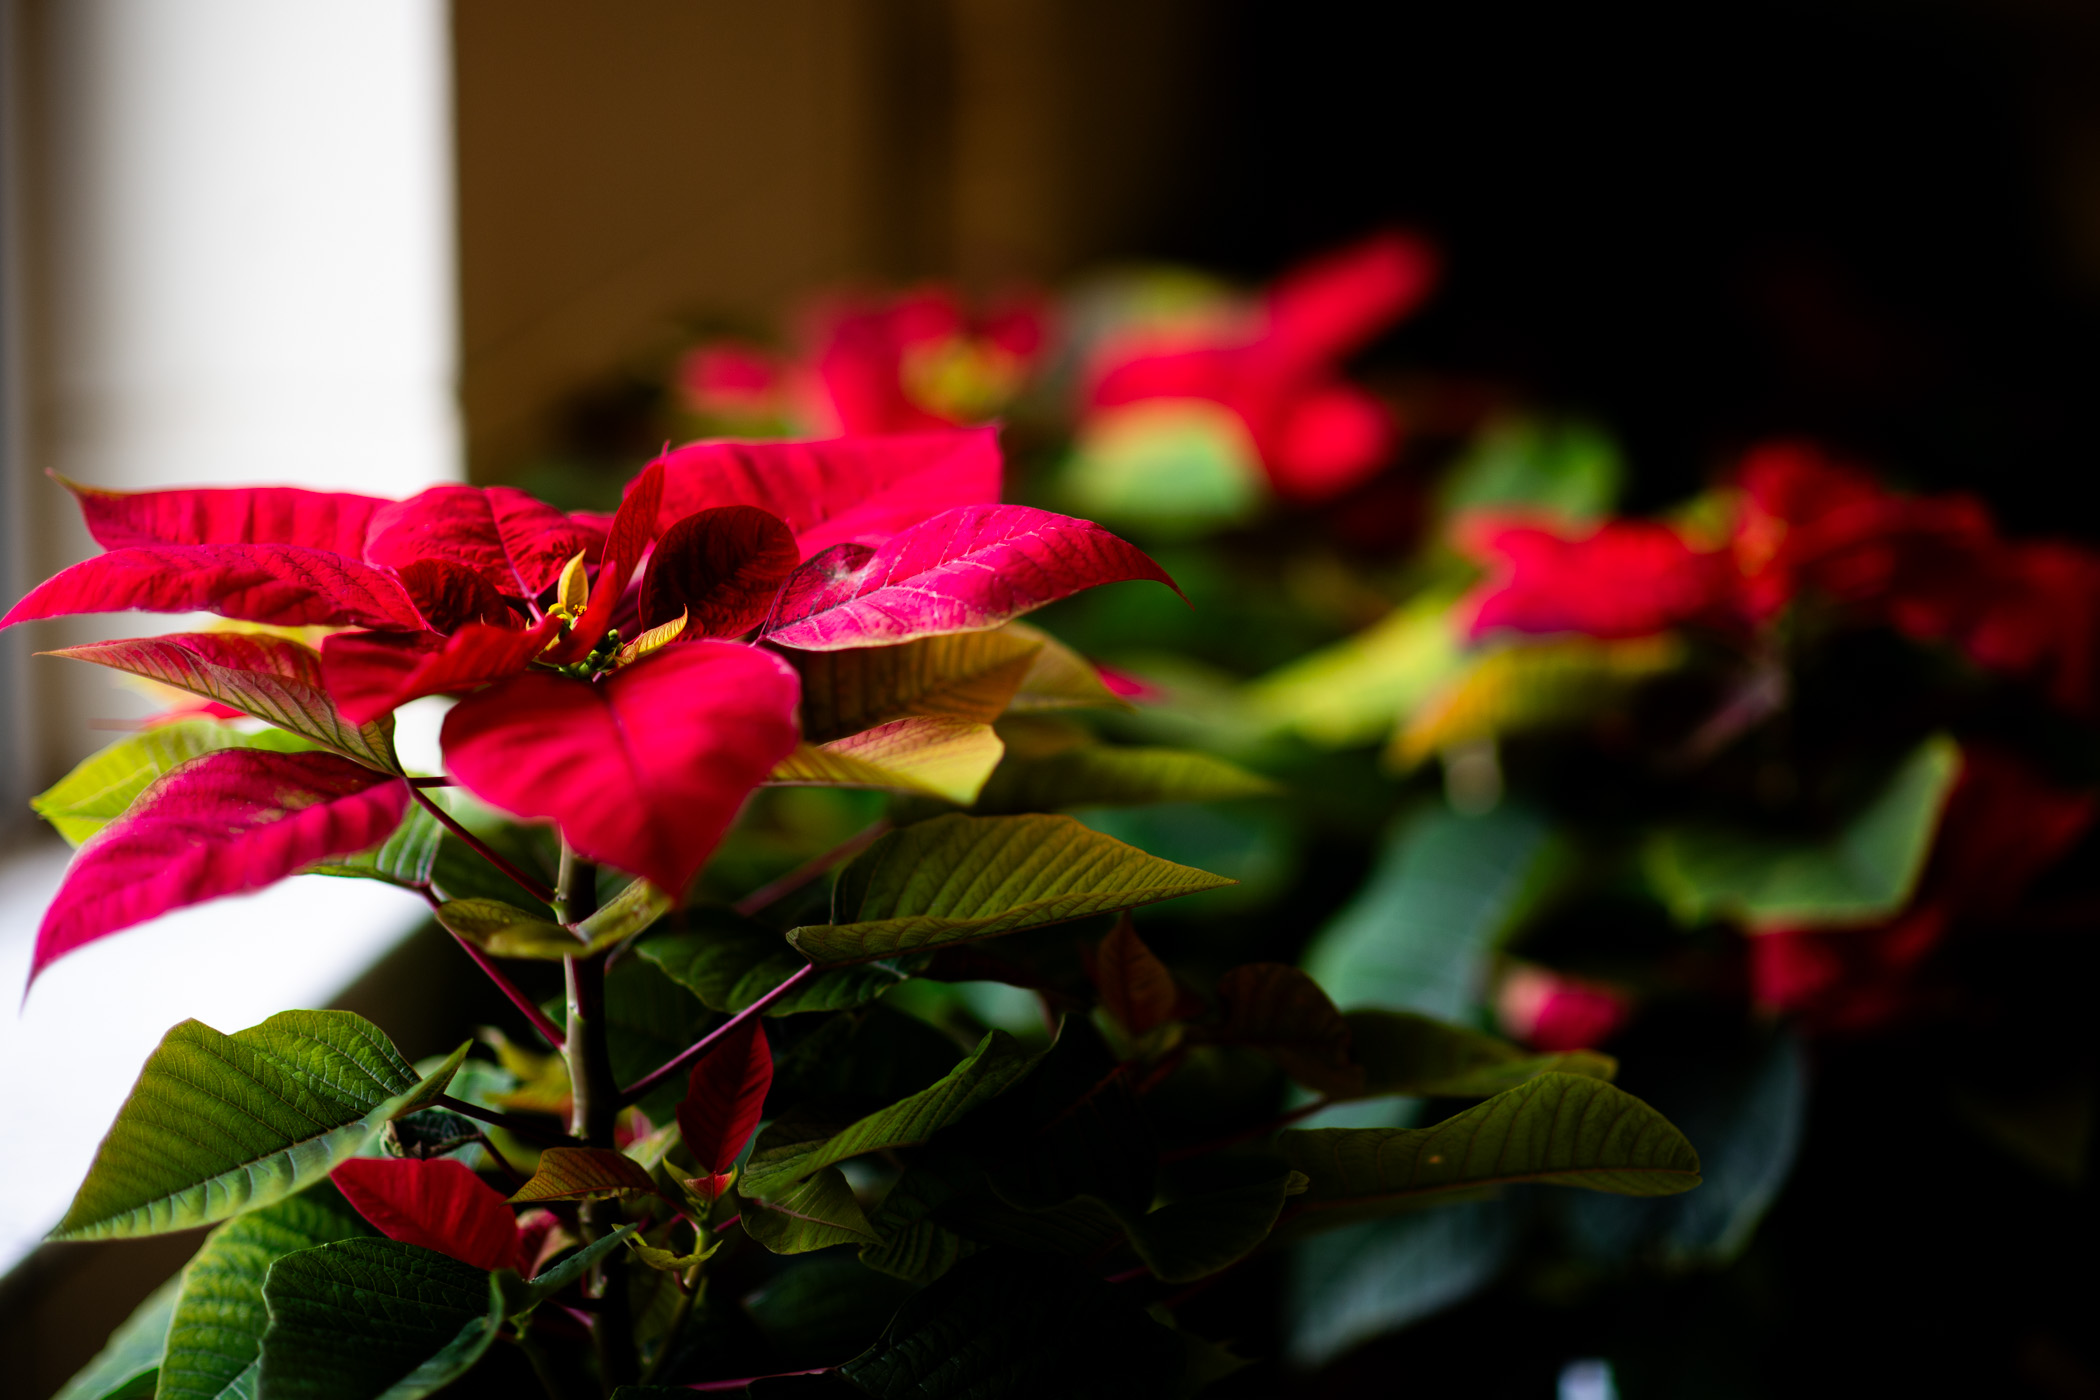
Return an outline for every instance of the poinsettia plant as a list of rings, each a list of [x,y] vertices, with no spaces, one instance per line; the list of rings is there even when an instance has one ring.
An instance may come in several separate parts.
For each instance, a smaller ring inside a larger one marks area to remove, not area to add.
[[[567,514],[508,487],[439,486],[402,501],[278,488],[117,493],[72,487],[102,553],[39,585],[4,622],[123,610],[216,613],[221,627],[64,649],[189,697],[38,800],[78,852],[39,932],[33,970],[175,909],[311,872],[408,888],[516,1008],[518,1024],[412,1065],[377,1024],[345,1011],[291,1010],[231,1034],[186,1021],[149,1058],[54,1238],[108,1240],[213,1225],[195,1260],[118,1335],[74,1393],[406,1399],[466,1378],[559,1398],[661,1387],[886,1394],[1166,1394],[1191,1392],[1238,1364],[1223,1347],[1176,1329],[1180,1300],[1276,1240],[1529,1181],[1660,1196],[1698,1183],[1698,1157],[1664,1117],[1611,1084],[1615,1063],[1591,1051],[1531,1053],[1473,1028],[1403,1011],[1341,1011],[1296,967],[1249,961],[1196,981],[1154,955],[1129,911],[1233,883],[1113,839],[1066,810],[1260,796],[1267,780],[1204,754],[1104,742],[1067,713],[1124,706],[1124,685],[1019,616],[1101,584],[1172,581],[1143,551],[1090,522],[1000,501],[1002,464],[991,429],[796,443],[700,442],[649,462],[611,515]],[[766,874],[733,852],[774,788],[886,793],[863,827]],[[1453,1101],[1435,1127],[1291,1127],[1315,1112],[1404,1096]],[[394,747],[396,709],[445,696],[441,773],[412,772]],[[1188,1107],[1190,1082],[1245,1082],[1229,1120]],[[543,1003],[521,985],[558,965],[564,992]]]

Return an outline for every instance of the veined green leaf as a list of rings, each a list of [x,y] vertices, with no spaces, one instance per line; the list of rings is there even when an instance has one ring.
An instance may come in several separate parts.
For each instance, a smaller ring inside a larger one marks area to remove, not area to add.
[[[875,788],[931,796],[965,806],[973,802],[1002,757],[1003,744],[989,724],[945,717],[908,717],[820,745],[804,742],[775,767],[767,783],[778,786],[813,785]]]
[[[1363,889],[1315,938],[1304,959],[1306,968],[1342,1007],[1373,1005],[1410,1010],[1450,1021],[1463,1017],[1480,999],[1490,951],[1525,915],[1559,870],[1551,831],[1534,811],[1507,801],[1484,815],[1461,815],[1440,807],[1418,814],[1394,831]]]
[[[1294,730],[1308,740],[1325,748],[1347,748],[1374,742],[1384,736],[1463,666],[1463,648],[1448,615],[1459,594],[1451,590],[1437,590],[1419,595],[1358,635],[1298,660],[1252,683],[1245,692],[1249,709],[1272,727]]]
[[[1003,1031],[990,1031],[971,1054],[938,1082],[858,1121],[830,1137],[760,1148],[747,1162],[737,1188],[742,1194],[779,1200],[791,1186],[827,1166],[870,1152],[922,1143],[975,1108],[1008,1090],[1025,1076],[1039,1059]]]
[[[1039,660],[1048,640],[1040,634],[1012,623],[1002,629],[925,638],[893,646],[855,648],[832,652],[789,652],[786,657],[802,676],[802,730],[809,743],[821,744],[912,716],[948,719],[967,724],[987,724],[1000,715]]]
[[[174,1312],[157,1400],[217,1400],[254,1395],[264,1334],[269,1320],[263,1297],[265,1280],[276,1259],[335,1241],[378,1234],[325,1181],[300,1194],[226,1222],[215,1229],[184,1271],[181,1300]]]
[[[1059,1209],[1083,1206],[1100,1212],[1109,1221],[1109,1238],[1120,1230],[1139,1259],[1164,1283],[1190,1282],[1222,1270],[1252,1252],[1269,1236],[1288,1198],[1305,1190],[1306,1178],[1270,1160],[1222,1158],[1212,1166],[1232,1179],[1213,1183],[1210,1190],[1186,1195],[1141,1214],[1089,1196]]]
[[[1027,754],[1010,750],[977,797],[972,810],[979,814],[1042,812],[1079,807],[1120,806],[1175,802],[1203,802],[1272,795],[1280,791],[1277,785],[1230,762],[1199,752],[1156,747],[1124,747],[1085,743],[1047,753]]]
[[[834,924],[792,929],[788,939],[813,961],[823,965],[862,962],[1123,909],[1233,884],[1232,880],[1152,857],[1063,816],[968,817],[954,813],[886,834],[843,871],[834,892]]]
[[[579,1279],[588,1270],[638,1233],[639,1224],[625,1224],[561,1259],[545,1271],[529,1280],[523,1280],[509,1270],[499,1270],[492,1277],[502,1316],[512,1318],[523,1316]]]
[[[647,881],[636,879],[592,915],[578,923],[574,931],[502,900],[480,897],[447,901],[435,913],[440,925],[493,956],[558,961],[566,957],[602,952],[644,929],[669,910],[670,900]]]
[[[827,1166],[788,1188],[776,1198],[762,1199],[738,1191],[742,1206],[741,1226],[766,1249],[777,1254],[803,1253],[841,1244],[870,1245],[877,1239],[848,1182],[836,1166]]]
[[[1959,773],[1962,758],[1956,741],[1943,735],[1926,740],[1903,761],[1878,793],[1838,831],[1821,839],[1777,836],[1709,826],[1666,827],[1651,837],[1644,858],[1650,881],[1679,922],[1691,924],[1718,917],[1738,919],[1753,928],[1841,926],[1872,923],[1892,916],[1908,902],[1927,859],[1943,808]]]
[[[396,832],[376,850],[310,867],[304,873],[344,877],[377,879],[404,886],[421,887],[430,882],[444,828],[422,804],[412,802]]]
[[[184,1282],[179,1275],[158,1287],[110,1336],[103,1349],[55,1395],[52,1400],[152,1400],[155,1394],[171,1321]]]
[[[879,1203],[869,1223],[879,1242],[862,1247],[858,1257],[864,1265],[887,1275],[920,1284],[930,1283],[977,1249],[977,1245],[931,1219],[932,1213],[954,1194],[953,1184],[941,1173],[916,1164],[908,1168]]]
[[[260,1393],[274,1400],[418,1400],[463,1375],[488,1350],[505,1313],[492,1275],[437,1252],[388,1239],[353,1238],[286,1255],[274,1262],[262,1291],[270,1319],[261,1344]]]
[[[193,1019],[174,1027],[148,1060],[53,1239],[124,1238],[190,1228],[270,1204],[304,1188],[359,1151],[384,1122],[425,1107],[446,1087],[468,1047],[463,1044],[438,1071],[420,1080],[376,1025],[345,1011],[289,1011],[228,1037]]]
[[[554,1200],[592,1200],[634,1193],[653,1194],[657,1187],[648,1169],[639,1162],[613,1149],[582,1147],[550,1147],[542,1150],[535,1174],[509,1198],[512,1203],[530,1203]]]
[[[808,963],[780,934],[721,909],[695,912],[696,930],[658,935],[637,945],[636,952],[717,1012],[733,1013],[744,1009]],[[847,1010],[865,1004],[910,976],[909,969],[921,959],[905,959],[854,964],[816,973],[768,1006],[763,1014],[774,1018],[803,1012]]]
[[[1181,1393],[1190,1364],[1180,1335],[1154,1321],[1131,1300],[1072,1263],[994,1251],[966,1259],[905,1304],[872,1348],[840,1367],[843,1378],[872,1395],[954,1400],[1023,1395],[1097,1397],[1101,1400],[1149,1400]]]
[[[75,847],[127,810],[135,798],[155,780],[194,757],[225,748],[254,748],[277,752],[301,752],[319,747],[307,739],[275,729],[246,732],[233,723],[214,719],[188,719],[163,724],[126,737],[86,759],[50,789],[31,800],[31,807]]]
[[[1651,1107],[1600,1079],[1549,1072],[1431,1127],[1292,1130],[1282,1134],[1277,1143],[1289,1164],[1310,1181],[1299,1213],[1349,1219],[1407,1207],[1426,1197],[1521,1182],[1559,1184],[1629,1195],[1671,1195],[1699,1184],[1699,1158],[1683,1135]]]
[[[1567,1073],[1610,1081],[1618,1068],[1612,1057],[1591,1050],[1534,1055],[1496,1037],[1414,1013],[1363,1009],[1343,1015],[1350,1032],[1350,1056],[1365,1071],[1362,1083],[1346,1099],[1394,1095],[1459,1098],[1492,1096],[1546,1073]]]
[[[1020,714],[1079,708],[1130,708],[1128,703],[1108,688],[1098,668],[1060,641],[1028,623],[1013,622],[998,630],[1004,635],[1040,645],[1024,679],[1006,707],[1007,713]]]

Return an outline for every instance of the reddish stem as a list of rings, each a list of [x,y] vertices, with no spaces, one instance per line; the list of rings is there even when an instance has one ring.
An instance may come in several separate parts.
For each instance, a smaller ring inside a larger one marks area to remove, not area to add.
[[[1112,1285],[1119,1284],[1149,1275],[1151,1271],[1149,1266],[1141,1264],[1106,1277],[1103,1281]]]
[[[860,853],[890,829],[888,818],[882,818],[835,847],[821,854],[772,882],[747,895],[732,907],[738,915],[749,916],[804,886],[840,863]]]
[[[730,1217],[713,1227],[714,1232],[718,1234],[725,1233],[740,1222],[741,1217],[740,1213]]]
[[[551,905],[556,897],[553,889],[520,869],[477,837],[423,793],[422,789],[411,785],[410,794],[429,811],[436,820],[510,878],[540,902]]]
[[[700,1057],[718,1040],[783,996],[816,970],[815,964],[805,964],[768,992],[710,1032],[695,1044],[624,1090],[619,1101],[622,1105],[631,1104],[668,1079],[681,1072]]]
[[[452,933],[454,939],[534,1028],[550,1047],[560,1050],[565,1042],[564,1032],[519,988],[505,975],[489,956],[457,933]]]
[[[682,1388],[698,1392],[724,1392],[747,1388],[753,1383],[760,1380],[798,1376],[821,1375],[831,1372],[834,1367],[820,1367],[811,1369],[725,1380],[691,1383],[686,1384]]]

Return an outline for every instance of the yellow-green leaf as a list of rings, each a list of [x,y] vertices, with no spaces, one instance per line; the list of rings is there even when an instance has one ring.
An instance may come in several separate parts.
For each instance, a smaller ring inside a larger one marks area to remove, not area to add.
[[[742,1205],[741,1223],[745,1231],[767,1249],[776,1254],[802,1253],[842,1244],[871,1245],[878,1240],[843,1173],[835,1166],[827,1166],[788,1188],[776,1198],[761,1199],[740,1190]]]
[[[972,803],[1000,760],[1004,746],[989,724],[943,717],[910,717],[820,745],[804,742],[774,769],[768,782],[773,785],[817,785],[877,788],[935,797],[962,805]]]
[[[542,1151],[536,1173],[509,1198],[513,1203],[529,1203],[558,1200],[589,1200],[634,1193],[654,1194],[658,1187],[647,1168],[618,1150],[583,1147],[551,1147]]]
[[[802,676],[802,722],[806,739],[821,744],[907,717],[941,718],[972,724],[988,724],[1002,713],[1045,649],[1045,639],[1013,623],[1002,629],[926,638],[892,646],[856,648],[830,652],[788,652],[787,657]]]
[[[1129,708],[1128,702],[1110,690],[1102,679],[1098,668],[1060,641],[1030,624],[1015,621],[998,630],[1002,635],[1037,644],[1040,648],[1006,707],[1008,713],[1018,714],[1079,708]]]
[[[147,786],[179,765],[205,753],[228,748],[253,748],[279,752],[303,752],[319,746],[307,739],[275,728],[249,732],[228,721],[200,718],[161,724],[127,737],[87,758],[54,786],[31,800],[31,807],[75,847],[123,813]]]
[[[1420,595],[1359,634],[1289,664],[1249,685],[1245,696],[1250,710],[1272,727],[1293,730],[1311,742],[1329,748],[1353,747],[1379,740],[1459,670],[1463,662],[1462,646],[1448,615],[1458,595],[1440,589]]]
[[[1665,636],[1614,641],[1574,638],[1513,644],[1480,654],[1456,677],[1425,700],[1394,739],[1390,758],[1404,770],[1433,754],[1466,743],[1497,738],[1513,732],[1584,722],[1622,702],[1635,685],[1682,664],[1685,648],[1675,637]]]

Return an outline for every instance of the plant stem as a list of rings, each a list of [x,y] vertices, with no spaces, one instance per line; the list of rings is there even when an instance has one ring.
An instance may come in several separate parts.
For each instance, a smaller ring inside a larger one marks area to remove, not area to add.
[[[724,1392],[748,1388],[753,1381],[799,1376],[822,1375],[834,1371],[835,1367],[819,1367],[810,1369],[765,1375],[687,1384],[682,1388],[698,1392]]]
[[[406,780],[412,788],[425,789],[450,787],[456,785],[453,780],[445,777],[432,775],[433,776],[410,776]]]
[[[805,964],[772,989],[714,1029],[695,1044],[621,1092],[620,1103],[634,1102],[665,1081],[683,1070],[702,1055],[720,1038],[748,1019],[758,1014],[816,971],[815,964]]]
[[[866,849],[890,829],[888,818],[881,818],[845,841],[746,896],[732,907],[738,915],[749,916],[802,887],[837,865]]]
[[[502,1127],[516,1135],[544,1146],[578,1146],[577,1140],[565,1134],[541,1127],[514,1115],[484,1108],[447,1094],[441,1094],[434,1101],[435,1105],[480,1122]]]
[[[487,954],[456,933],[452,933],[453,938],[551,1047],[559,1050],[564,1044],[564,1033],[529,997],[508,978]]]
[[[422,789],[411,785],[410,794],[429,811],[436,820],[510,878],[541,903],[552,903],[555,893],[543,883],[520,869],[469,831],[441,807],[425,795]]]

